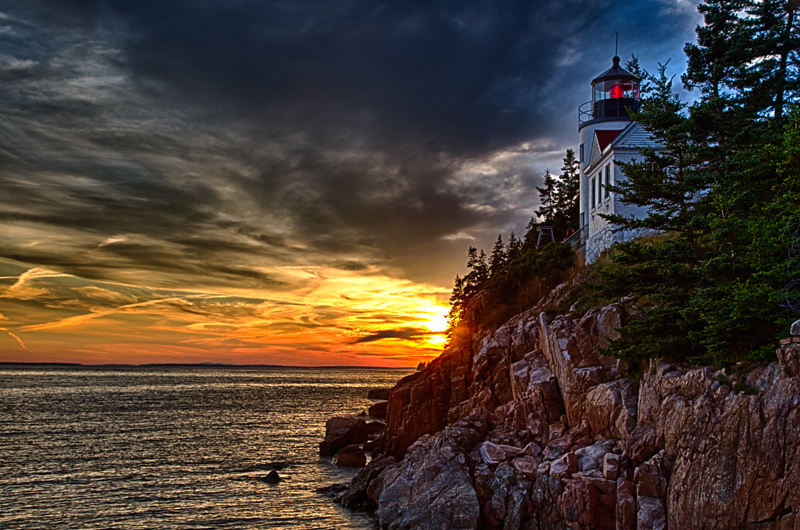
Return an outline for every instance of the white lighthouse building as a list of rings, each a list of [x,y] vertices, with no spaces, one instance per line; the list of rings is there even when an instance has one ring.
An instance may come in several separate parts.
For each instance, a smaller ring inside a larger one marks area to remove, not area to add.
[[[621,214],[627,216],[644,217],[646,209],[621,203],[608,188],[625,178],[616,162],[629,162],[639,156],[639,149],[645,147],[658,148],[659,146],[640,125],[629,117],[628,110],[638,110],[640,106],[640,79],[620,66],[620,57],[614,56],[612,67],[591,81],[593,99],[579,107],[580,161],[580,229],[570,240],[574,247],[584,250],[587,264],[595,261],[600,253],[614,243],[630,239],[641,234],[637,231],[612,232],[614,227],[599,214]]]

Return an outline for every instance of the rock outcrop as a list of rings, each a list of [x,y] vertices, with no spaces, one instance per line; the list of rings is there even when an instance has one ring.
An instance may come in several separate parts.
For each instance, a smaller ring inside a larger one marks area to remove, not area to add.
[[[386,430],[374,446],[376,459],[360,473],[346,495],[361,500],[344,505],[368,507],[376,504],[382,529],[415,529],[482,528],[487,530],[580,529],[705,529],[800,530],[800,337],[785,339],[777,353],[778,361],[741,373],[711,368],[692,368],[653,361],[645,374],[632,378],[625,363],[598,353],[631,316],[627,300],[578,315],[561,315],[551,319],[539,307],[515,317],[494,332],[480,335],[449,349],[420,372],[402,379],[388,396]]]
[[[368,437],[368,431],[367,422],[360,418],[332,417],[326,423],[326,432],[325,439],[319,444],[321,456],[332,456],[345,447],[354,444],[361,444],[367,441]]]

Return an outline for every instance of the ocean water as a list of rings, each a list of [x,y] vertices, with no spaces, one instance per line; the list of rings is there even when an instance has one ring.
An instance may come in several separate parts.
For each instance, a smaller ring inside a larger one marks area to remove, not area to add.
[[[365,397],[369,388],[390,386],[409,372],[393,370],[148,367],[0,367],[0,529],[180,528],[207,529],[233,528],[376,529],[374,518],[343,509],[313,490],[320,486],[350,480],[356,471],[337,468],[318,456],[318,442],[324,437],[324,422],[333,415],[352,415],[374,403]],[[273,462],[289,464],[279,473],[284,480],[275,486],[263,480]]]

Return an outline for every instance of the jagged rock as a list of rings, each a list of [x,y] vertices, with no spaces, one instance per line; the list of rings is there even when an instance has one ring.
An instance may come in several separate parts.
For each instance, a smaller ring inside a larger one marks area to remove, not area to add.
[[[320,456],[327,456],[333,455],[343,448],[349,445],[364,443],[367,439],[367,424],[363,419],[357,418],[333,417],[326,422],[326,433],[324,441],[320,443]]]
[[[402,458],[409,446],[423,435],[439,432],[447,425],[451,390],[450,374],[456,372],[456,368],[469,365],[470,351],[466,346],[446,351],[438,358],[432,361],[425,370],[410,375],[400,380],[389,396],[387,408],[387,426],[385,434],[376,449],[384,454]],[[470,414],[475,408],[468,408],[464,415]]]
[[[574,452],[567,452],[558,459],[551,463],[550,470],[550,475],[562,478],[571,475],[577,471],[577,458]]]
[[[567,521],[579,525],[578,528],[589,528],[610,529],[615,528],[616,486],[614,482],[599,478],[582,477],[567,482],[559,499],[563,517]]]
[[[667,521],[663,499],[643,496],[637,496],[637,530],[663,530],[667,528]]]
[[[374,404],[369,407],[368,411],[368,415],[373,418],[378,419],[386,419],[387,408],[389,402],[383,401]]]
[[[382,471],[389,466],[395,464],[396,460],[392,457],[381,457],[372,460],[365,468],[361,470],[358,474],[352,481],[349,487],[334,499],[344,506],[349,508],[368,509],[373,509],[377,507],[375,500],[371,499],[368,494],[368,489],[371,484]]]
[[[498,445],[488,441],[483,443],[480,450],[480,454],[484,462],[488,464],[498,464],[508,459],[523,454],[523,449],[507,445]]]
[[[488,433],[488,414],[484,411],[479,411],[472,416],[456,423],[435,436],[424,435],[410,447],[403,461],[386,469],[382,474],[383,488],[379,501],[378,515],[381,527],[394,530],[417,529],[421,530],[460,529],[477,529],[480,511],[477,494],[472,485],[469,470],[466,464],[466,454]]]
[[[264,479],[265,482],[272,484],[278,484],[281,480],[281,478],[278,473],[274,470],[273,470],[268,473]]]
[[[619,473],[621,456],[614,453],[608,453],[604,455],[603,460],[602,470],[604,478],[611,480],[617,480]]]
[[[612,451],[615,444],[611,439],[606,441],[602,441],[586,447],[580,448],[575,451],[575,455],[577,459],[577,467],[579,471],[589,471],[601,468],[604,456]]]
[[[663,450],[640,466],[636,468],[634,478],[637,496],[642,496],[658,498],[665,498],[667,490],[669,471],[669,464],[666,458]]]
[[[539,530],[544,528],[601,529],[673,528],[800,530],[800,350],[800,337],[787,338],[778,353],[779,362],[728,371],[708,367],[689,369],[654,360],[640,382],[624,379],[625,365],[596,353],[629,313],[622,303],[592,310],[585,315],[561,315],[550,321],[539,307],[515,317],[494,332],[457,337],[455,344],[423,371],[401,380],[388,398],[386,431],[376,450],[403,459],[367,480],[359,495],[377,503],[382,528],[466,528]],[[481,295],[469,311],[480,311]]]
[[[539,463],[534,457],[526,455],[515,459],[512,462],[513,467],[520,473],[524,474],[530,479],[535,479],[537,470]]]
[[[345,447],[338,451],[332,460],[333,464],[342,467],[362,467],[366,465],[366,456],[363,450],[357,445],[353,444]]]
[[[581,421],[583,405],[586,394],[591,387],[606,382],[617,375],[616,361],[590,352],[592,345],[602,343],[605,339],[597,335],[601,333],[614,333],[606,328],[613,319],[606,314],[613,310],[588,312],[577,324],[563,316],[558,316],[551,323],[545,313],[541,313],[539,317],[542,333],[542,349],[549,365],[556,377],[561,393],[569,423],[576,424]],[[601,332],[598,320],[602,314],[604,319]],[[576,329],[580,329],[581,333],[576,337]]]
[[[637,509],[635,493],[635,487],[633,482],[625,479],[624,477],[618,477],[617,484],[616,529],[620,530],[635,530],[637,523]]]
[[[630,379],[622,379],[607,383],[602,383],[590,389],[583,406],[583,419],[587,420],[592,430],[596,434],[623,440],[627,438],[629,434],[636,426],[638,402],[638,384]]]
[[[720,372],[710,369],[678,370],[662,363],[654,363],[642,382],[639,418],[647,420],[663,442],[664,456],[672,463],[666,500],[668,524],[671,528],[701,527],[711,529],[740,528],[757,523],[772,524],[781,516],[800,513],[800,476],[795,455],[800,455],[800,378],[781,378],[764,391],[755,395],[739,392],[724,391],[718,379]],[[645,505],[653,520],[660,521],[655,504],[648,500]]]
[[[523,449],[523,454],[528,455],[532,457],[537,457],[542,453],[542,449],[539,445],[534,442],[530,442],[530,443],[526,445]]]
[[[640,464],[652,456],[658,450],[658,439],[655,431],[650,425],[640,425],[631,432],[626,441],[626,451],[629,458],[636,464]]]
[[[776,352],[780,365],[785,373],[790,377],[796,377],[800,376],[800,343],[787,343],[776,350]]]

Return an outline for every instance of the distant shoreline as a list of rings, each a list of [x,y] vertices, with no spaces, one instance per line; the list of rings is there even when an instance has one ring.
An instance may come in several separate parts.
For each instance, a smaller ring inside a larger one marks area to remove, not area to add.
[[[308,369],[312,370],[325,369],[372,370],[386,370],[413,371],[414,367],[391,367],[369,366],[352,366],[342,365],[320,366],[285,365],[259,364],[250,364],[246,365],[217,363],[157,363],[135,364],[90,364],[55,362],[0,362],[0,367],[18,366],[23,367],[74,367],[97,368],[219,368],[240,368],[247,369],[258,368],[281,369]]]

